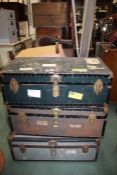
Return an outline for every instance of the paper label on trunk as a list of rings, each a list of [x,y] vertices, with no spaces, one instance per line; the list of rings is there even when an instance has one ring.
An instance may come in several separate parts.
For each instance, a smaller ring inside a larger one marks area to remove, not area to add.
[[[85,58],[86,63],[89,64],[100,64],[100,61],[98,59],[94,58]]]
[[[68,150],[64,153],[69,154],[76,154],[77,152],[77,150]]]
[[[98,69],[102,70],[100,69],[106,69],[103,67],[98,67],[95,65],[87,65],[88,69],[93,70],[97,70],[95,69],[100,70]]]
[[[27,92],[28,97],[41,98],[41,90],[36,90],[28,89]]]
[[[83,68],[73,68],[72,71],[75,72],[79,72],[83,73],[87,72],[87,69]]]
[[[56,67],[58,65],[54,64],[42,64],[42,67]]]
[[[18,70],[23,71],[29,71],[34,69],[31,67],[27,67],[29,68],[21,68]]]
[[[37,120],[36,123],[36,125],[43,126],[48,126],[48,122],[47,121],[43,121]]]
[[[79,128],[79,129],[83,127],[83,125],[79,123],[80,124],[69,124],[69,127],[72,128]]]
[[[82,100],[83,98],[83,93],[81,93],[70,91],[68,95],[69,98],[77,99],[78,100]]]

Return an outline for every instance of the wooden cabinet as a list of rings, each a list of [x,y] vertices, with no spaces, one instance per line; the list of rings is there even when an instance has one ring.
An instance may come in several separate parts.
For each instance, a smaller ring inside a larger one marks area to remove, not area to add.
[[[111,47],[110,49],[110,44],[100,44],[99,55],[101,58],[112,71],[113,73],[113,77],[114,75],[112,83],[112,87],[110,95],[110,101],[115,102],[113,103],[117,103],[117,48],[112,49]]]

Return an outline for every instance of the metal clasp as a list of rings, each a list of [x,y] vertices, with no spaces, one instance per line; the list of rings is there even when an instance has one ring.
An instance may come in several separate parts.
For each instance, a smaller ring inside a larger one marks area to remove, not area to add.
[[[19,112],[18,116],[19,116],[23,123],[26,123],[27,121],[27,117],[25,113],[23,112]]]
[[[92,125],[96,122],[96,116],[94,114],[90,114],[88,118],[88,122],[91,126]]]
[[[108,104],[105,103],[104,106],[104,113],[107,114],[108,114],[109,110],[109,108]]]
[[[60,89],[59,84],[61,81],[61,77],[57,74],[55,74],[50,77],[51,81],[53,84],[52,96],[54,97],[58,97],[60,94]]]
[[[25,153],[26,151],[26,145],[20,145],[19,148],[21,153]]]
[[[82,147],[82,151],[83,153],[87,153],[89,149],[90,148],[86,145]]]
[[[52,114],[54,115],[53,122],[53,127],[58,127],[59,125],[59,117],[61,110],[59,108],[55,108],[53,109],[52,110]]]
[[[50,140],[48,143],[50,147],[50,154],[51,156],[55,156],[56,154],[56,148],[57,144],[56,140]]]

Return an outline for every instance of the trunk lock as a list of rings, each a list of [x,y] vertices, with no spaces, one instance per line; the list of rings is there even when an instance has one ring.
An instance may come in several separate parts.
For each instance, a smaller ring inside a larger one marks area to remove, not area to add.
[[[53,127],[59,127],[59,117],[61,110],[59,108],[56,108],[52,109],[52,114],[54,115],[53,122]]]
[[[89,147],[87,145],[82,147],[82,152],[84,153],[88,153]]]
[[[23,112],[19,112],[18,117],[19,115],[19,117],[22,121],[23,123],[27,123],[27,117],[25,113]]]
[[[48,143],[50,147],[50,154],[51,156],[55,156],[56,154],[56,148],[57,144],[56,140],[50,140]]]
[[[60,89],[59,84],[61,81],[61,77],[57,74],[51,76],[51,81],[53,84],[52,96],[54,97],[58,97],[60,94]]]
[[[21,152],[21,153],[25,153],[26,151],[26,146],[24,145],[20,145],[19,148]]]
[[[90,114],[88,118],[88,122],[91,126],[92,125],[96,122],[96,116],[94,114]]]

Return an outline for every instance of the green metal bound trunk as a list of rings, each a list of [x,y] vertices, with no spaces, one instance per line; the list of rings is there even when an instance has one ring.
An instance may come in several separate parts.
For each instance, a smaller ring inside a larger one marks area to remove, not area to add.
[[[107,104],[109,91],[111,87],[112,73],[99,58],[74,58],[71,57],[67,58],[18,58],[3,70],[1,74],[1,78],[3,86],[3,90],[4,100],[9,104],[25,105],[23,104],[32,105],[52,105],[50,104],[59,105],[88,105],[92,104],[97,105],[104,105],[105,102]]]

